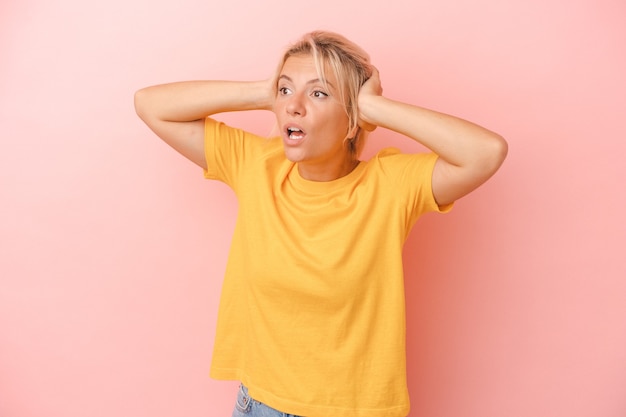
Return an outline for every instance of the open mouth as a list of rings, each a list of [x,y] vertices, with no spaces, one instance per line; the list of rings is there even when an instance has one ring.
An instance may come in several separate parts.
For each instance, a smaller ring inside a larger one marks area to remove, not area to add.
[[[287,127],[287,135],[290,139],[294,140],[298,140],[302,139],[305,135],[303,131],[299,128],[295,127]]]

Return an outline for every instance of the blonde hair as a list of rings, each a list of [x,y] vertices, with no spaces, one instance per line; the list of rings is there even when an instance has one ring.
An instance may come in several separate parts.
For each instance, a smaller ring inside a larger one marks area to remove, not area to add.
[[[300,55],[309,55],[313,57],[316,68],[321,80],[326,81],[325,73],[326,65],[332,70],[338,82],[339,98],[344,107],[349,120],[349,132],[356,128],[356,136],[346,139],[348,149],[355,158],[359,155],[364,145],[366,132],[358,126],[358,110],[357,105],[360,88],[371,75],[373,71],[368,54],[360,47],[340,34],[327,31],[314,31],[308,33],[286,50],[278,66],[277,77],[289,57]]]

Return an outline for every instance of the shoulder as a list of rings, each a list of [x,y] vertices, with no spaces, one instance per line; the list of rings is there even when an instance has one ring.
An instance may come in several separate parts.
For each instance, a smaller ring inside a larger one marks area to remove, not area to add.
[[[283,154],[281,141],[277,138],[267,138],[236,127],[232,127],[223,122],[208,117],[205,122],[205,133],[204,144],[206,163],[205,178],[218,179],[234,186],[237,179],[246,171],[262,169],[267,160],[277,160]]]
[[[432,191],[432,180],[434,168],[439,156],[431,152],[417,153],[403,153],[399,150],[394,148],[388,148],[380,151],[367,162],[367,176],[370,182],[379,184],[377,192],[393,200],[397,205],[405,210],[406,218],[411,220],[406,224],[412,224],[422,214],[426,212],[447,210],[447,208],[440,208],[434,199]]]
[[[237,154],[241,157],[260,154],[273,153],[278,149],[282,149],[282,145],[279,138],[262,136],[243,129],[231,126],[221,121],[208,117],[205,122],[205,144],[217,148],[229,149]]]
[[[419,174],[423,175],[432,176],[432,172],[438,156],[432,152],[416,153],[404,153],[396,148],[385,148],[376,153],[368,162],[371,170],[378,170],[389,175],[401,175],[409,173],[415,175]]]

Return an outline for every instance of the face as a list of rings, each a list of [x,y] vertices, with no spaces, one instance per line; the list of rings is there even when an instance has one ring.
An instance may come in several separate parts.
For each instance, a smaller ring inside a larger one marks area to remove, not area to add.
[[[279,75],[277,96],[273,107],[282,136],[286,156],[290,161],[298,163],[298,169],[303,177],[314,180],[323,180],[335,179],[348,173],[354,166],[354,161],[343,142],[349,135],[348,129],[349,121],[345,109],[339,98],[338,82],[332,71],[326,71],[326,84],[320,80],[312,55],[296,55],[287,59]]]

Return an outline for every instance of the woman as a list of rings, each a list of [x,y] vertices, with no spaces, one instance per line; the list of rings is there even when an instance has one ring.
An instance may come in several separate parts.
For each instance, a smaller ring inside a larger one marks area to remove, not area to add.
[[[506,156],[507,144],[499,135],[467,121],[383,97],[378,73],[363,50],[336,33],[314,32],[306,35],[285,53],[274,78],[252,82],[216,81],[193,81],[154,86],[137,91],[135,98],[137,113],[156,134],[183,155],[204,169],[205,177],[220,180],[232,187],[238,197],[239,211],[222,292],[211,372],[214,378],[239,380],[242,384],[233,416],[320,416],[398,417],[408,415],[409,403],[405,372],[405,342],[402,246],[413,224],[424,212],[449,210],[454,201],[478,187],[496,172]],[[432,153],[408,155],[387,148],[366,162],[357,159],[367,133],[379,126],[398,132],[428,147]],[[209,116],[220,112],[259,109],[274,111],[280,136],[268,139],[218,123]]]

